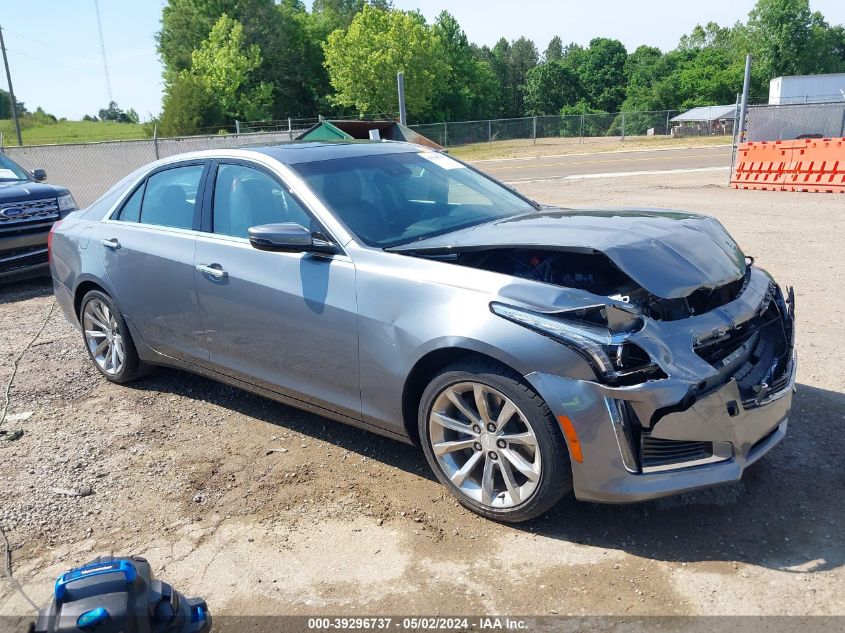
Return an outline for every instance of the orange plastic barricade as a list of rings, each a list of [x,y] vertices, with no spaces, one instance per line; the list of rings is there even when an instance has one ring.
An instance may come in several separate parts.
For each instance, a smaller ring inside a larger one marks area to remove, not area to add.
[[[734,170],[730,185],[738,189],[759,189],[781,191],[791,191],[845,193],[845,138],[823,138],[768,142],[746,142],[739,146]]]
[[[784,171],[792,157],[790,144],[781,141],[769,142],[743,142],[738,148],[735,166],[731,181],[732,187],[744,189],[769,190],[782,190],[785,178]]]
[[[791,169],[784,183],[786,191],[798,191],[836,193],[845,193],[845,137],[836,139],[805,139],[793,141],[794,145]]]

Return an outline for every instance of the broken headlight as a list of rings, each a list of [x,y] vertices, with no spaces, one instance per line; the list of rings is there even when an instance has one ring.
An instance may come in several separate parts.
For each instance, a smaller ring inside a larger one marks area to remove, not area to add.
[[[612,385],[633,384],[650,379],[666,377],[659,367],[640,346],[626,340],[628,334],[638,331],[643,327],[642,317],[634,311],[612,305],[591,307],[555,313],[542,313],[494,302],[489,305],[494,314],[551,338],[565,345],[586,359],[601,382]]]

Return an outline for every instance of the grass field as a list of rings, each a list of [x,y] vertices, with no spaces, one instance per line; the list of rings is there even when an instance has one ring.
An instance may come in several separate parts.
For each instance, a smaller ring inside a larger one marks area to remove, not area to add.
[[[120,123],[108,121],[61,121],[50,124],[31,124],[24,120],[22,127],[22,134],[24,145],[83,143],[101,141],[142,139],[147,137],[142,124]],[[0,120],[0,131],[3,135],[3,145],[8,146],[18,145],[12,120]]]
[[[526,139],[486,142],[449,148],[449,154],[465,160],[475,160],[530,157],[570,154],[585,152],[603,152],[640,149],[683,148],[709,146],[730,145],[731,138],[722,136],[704,137],[671,138],[666,136],[650,137],[627,137],[624,141],[617,137],[589,137],[580,142],[578,138],[558,138]]]

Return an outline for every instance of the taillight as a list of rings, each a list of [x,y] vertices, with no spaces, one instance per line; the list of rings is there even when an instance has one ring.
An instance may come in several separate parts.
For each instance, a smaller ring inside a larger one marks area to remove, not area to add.
[[[54,233],[61,223],[61,221],[57,221],[53,223],[53,224],[48,234],[47,242],[47,246],[48,262],[52,262],[52,244]]]

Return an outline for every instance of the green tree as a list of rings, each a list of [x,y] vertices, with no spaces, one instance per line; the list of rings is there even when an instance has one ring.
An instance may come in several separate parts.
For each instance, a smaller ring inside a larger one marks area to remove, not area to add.
[[[771,77],[784,75],[807,74],[829,69],[829,55],[833,52],[828,37],[829,27],[820,13],[811,11],[809,0],[759,0],[750,13],[747,26],[748,42],[763,75]]]
[[[207,94],[214,95],[225,117],[250,121],[270,117],[273,88],[268,82],[255,81],[254,77],[262,62],[261,51],[257,44],[246,45],[242,24],[223,13],[212,29],[208,37],[192,55],[191,67],[187,71],[203,85]]]
[[[12,119],[11,101],[9,92],[0,89],[0,119]],[[26,114],[27,110],[23,102],[16,100],[17,115],[22,116]]]
[[[517,117],[522,116],[524,111],[523,100],[523,89],[528,71],[537,65],[539,56],[535,44],[529,39],[522,37],[510,43],[503,37],[496,43],[491,52],[491,67],[499,81],[502,94],[499,115],[505,117]]]
[[[510,114],[514,116],[521,116],[525,109],[524,105],[523,88],[529,71],[537,65],[539,56],[536,46],[531,39],[521,37],[511,44],[510,51],[510,56],[508,82],[505,88],[510,95]]]
[[[325,95],[328,85],[322,65],[322,51],[318,42],[308,30],[309,16],[301,0],[282,0],[278,4],[273,0],[169,0],[162,10],[161,31],[157,34],[158,49],[164,68],[165,86],[192,65],[192,54],[209,35],[213,27],[223,14],[241,23],[245,46],[257,44],[262,52],[262,64],[255,72],[255,80],[273,85],[272,115],[276,118],[300,115],[312,115],[317,108],[317,95]]]
[[[657,98],[654,89],[655,84],[662,80],[667,70],[667,63],[662,53],[658,48],[642,45],[629,55],[625,64],[626,86],[626,97],[622,107],[623,110],[655,110],[669,108]]]
[[[344,29],[348,28],[355,17],[367,4],[380,9],[387,10],[392,9],[392,2],[388,0],[314,0],[312,4],[312,16],[320,25],[323,35],[323,39],[330,33],[339,28]]]
[[[625,97],[625,66],[627,59],[627,52],[623,44],[617,40],[605,38],[594,38],[579,57],[583,58],[577,64],[577,71],[588,101],[593,108],[608,112],[618,111]]]
[[[444,59],[438,36],[419,14],[394,10],[388,11],[367,5],[354,19],[346,31],[338,30],[331,33],[324,45],[326,67],[335,93],[331,98],[339,105],[354,107],[359,114],[397,115],[398,99],[396,87],[396,75],[400,70],[404,73],[406,89],[406,107],[410,117],[416,117],[428,112],[436,95],[436,86],[448,73],[448,65]]]
[[[106,108],[99,110],[98,115],[100,121],[109,121],[125,123],[137,123],[139,118],[136,112],[132,109],[124,112],[115,101],[111,101]]]
[[[230,125],[232,121],[227,121],[218,101],[208,90],[205,83],[199,78],[187,72],[183,72],[167,85],[163,101],[163,106],[159,129],[161,136],[174,136],[196,134],[218,126],[222,128]]]
[[[554,36],[548,45],[544,53],[544,61],[549,62],[562,60],[563,55],[563,47],[561,38],[558,36]]]
[[[488,62],[478,59],[464,32],[455,18],[445,10],[439,14],[433,27],[440,43],[442,56],[449,68],[448,75],[439,82],[437,94],[434,99],[429,119],[434,120],[465,120],[494,115],[496,111],[497,97],[495,78]]]
[[[541,63],[528,71],[524,88],[524,97],[525,113],[529,115],[558,114],[564,106],[576,104],[581,96],[581,88],[577,74],[571,69],[558,61]]]

